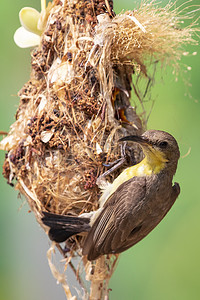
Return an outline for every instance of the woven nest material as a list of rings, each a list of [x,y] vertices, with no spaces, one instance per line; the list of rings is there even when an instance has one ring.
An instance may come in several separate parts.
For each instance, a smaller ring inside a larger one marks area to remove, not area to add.
[[[131,89],[133,88],[134,101],[142,102],[147,88],[151,79],[147,69],[157,61],[171,61],[175,63],[179,60],[182,54],[181,47],[184,43],[194,42],[192,35],[194,30],[191,26],[184,29],[178,29],[180,21],[177,10],[170,11],[170,5],[163,9],[157,7],[154,2],[142,3],[138,10],[126,12],[115,16],[112,9],[112,1],[59,1],[55,0],[49,5],[47,18],[39,46],[32,53],[32,70],[30,79],[23,87],[19,93],[20,101],[15,123],[11,127],[8,136],[1,141],[0,148],[8,151],[5,160],[3,169],[5,178],[25,195],[31,208],[34,212],[37,220],[41,224],[41,215],[44,210],[59,214],[79,215],[84,212],[89,212],[97,209],[99,204],[98,200],[101,194],[100,186],[96,184],[97,178],[108,169],[103,165],[116,160],[121,156],[120,146],[117,142],[121,136],[128,135],[141,134],[144,129],[145,120],[141,121],[135,110],[130,104]],[[66,266],[73,256],[79,256],[83,263],[88,280],[103,282],[101,296],[105,295],[108,281],[113,271],[118,256],[112,255],[98,259],[96,263],[90,263],[81,254],[81,246],[85,237],[78,235],[68,240],[67,247],[71,249],[66,260]],[[63,276],[59,274],[50,262],[53,275],[63,284],[66,294],[70,299],[71,294]],[[138,161],[141,155],[139,150],[134,147],[129,149],[132,164]],[[132,76],[137,79],[142,76],[148,82],[144,90],[140,91],[136,79],[132,82]],[[117,177],[122,168],[113,171],[106,179],[111,182]],[[82,271],[80,265],[76,273],[80,279]],[[91,288],[90,297],[97,291]],[[50,250],[48,259],[52,259]]]

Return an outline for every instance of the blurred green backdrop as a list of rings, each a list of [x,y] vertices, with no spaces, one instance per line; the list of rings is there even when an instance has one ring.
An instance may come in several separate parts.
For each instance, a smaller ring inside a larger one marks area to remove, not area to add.
[[[186,81],[191,83],[190,88],[180,77],[177,83],[170,70],[158,74],[156,83],[153,89],[153,98],[155,102],[148,124],[148,128],[165,130],[173,134],[179,142],[182,157],[179,162],[176,180],[181,184],[181,194],[173,208],[161,224],[146,238],[137,245],[122,254],[116,270],[110,284],[112,291],[110,295],[111,300],[130,300],[134,299],[145,300],[200,300],[200,222],[199,218],[200,206],[199,177],[200,163],[200,106],[199,102],[200,96],[199,88],[200,64],[199,55],[191,56],[185,57],[182,63],[192,67],[191,71],[186,73],[186,66],[182,70],[183,76]],[[57,285],[50,272],[46,257],[46,251],[49,245],[48,239],[35,221],[33,214],[28,213],[28,206],[23,199],[17,198],[17,192],[6,183],[5,179],[1,176],[0,182],[1,188],[0,199],[0,299],[13,300],[19,300],[66,299],[61,287]],[[9,130],[9,126],[14,122],[14,117],[18,104],[17,92],[28,79],[30,70],[30,49],[20,49],[14,44],[13,37],[14,32],[19,26],[18,13],[23,6],[32,6],[40,11],[40,1],[23,0],[13,1],[1,1],[0,24],[2,40],[0,46],[0,130]],[[119,12],[123,9],[132,9],[137,6],[137,1],[127,0],[115,0],[115,11]],[[198,51],[197,47],[186,47],[189,52]],[[4,159],[4,152],[0,151],[0,166]],[[195,0],[192,4],[199,4],[199,0]],[[190,154],[184,157],[190,148]],[[185,1],[179,0],[178,5]]]

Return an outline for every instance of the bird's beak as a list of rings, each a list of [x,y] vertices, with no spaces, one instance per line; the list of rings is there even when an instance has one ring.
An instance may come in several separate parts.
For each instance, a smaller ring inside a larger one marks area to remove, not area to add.
[[[142,147],[142,145],[144,146],[151,145],[148,139],[142,136],[138,136],[135,135],[131,136],[126,136],[120,139],[119,138],[119,142],[126,141],[130,141],[135,142],[141,145]]]
[[[155,149],[151,141],[147,138],[143,136],[137,136],[133,135],[135,136],[126,136],[120,139],[119,142],[126,141],[131,141],[139,144],[142,148],[144,155],[148,157],[150,159],[155,161],[155,158],[161,162],[167,162],[168,160],[165,155],[165,154],[160,151],[157,149]]]

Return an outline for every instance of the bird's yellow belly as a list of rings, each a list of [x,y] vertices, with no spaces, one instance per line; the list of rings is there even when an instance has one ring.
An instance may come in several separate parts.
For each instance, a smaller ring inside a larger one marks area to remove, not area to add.
[[[100,199],[100,207],[102,207],[109,197],[116,191],[119,186],[130,179],[134,177],[148,176],[152,174],[152,173],[156,174],[160,172],[164,167],[165,166],[165,162],[159,160],[155,160],[150,163],[144,158],[140,163],[131,167],[127,168],[114,180],[112,184],[108,184],[107,188],[104,191]]]

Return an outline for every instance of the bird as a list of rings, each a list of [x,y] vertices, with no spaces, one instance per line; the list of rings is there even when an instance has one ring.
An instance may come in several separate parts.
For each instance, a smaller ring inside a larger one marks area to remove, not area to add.
[[[178,183],[173,183],[173,177],[176,171],[178,162],[180,155],[178,143],[172,135],[164,131],[158,130],[149,130],[140,135],[136,135],[126,136],[120,139],[119,142],[136,143],[142,148],[143,154],[143,158],[140,162],[125,169],[121,173],[113,182],[107,185],[99,200],[99,209],[90,213],[85,213],[79,216],[61,215],[43,211],[42,223],[49,227],[49,238],[58,243],[64,242],[70,237],[76,234],[87,233],[86,237],[82,247],[82,255],[86,255],[89,261],[93,261],[106,254],[118,254],[128,249],[140,241],[145,237],[156,227],[169,211],[180,193],[180,187]]]

